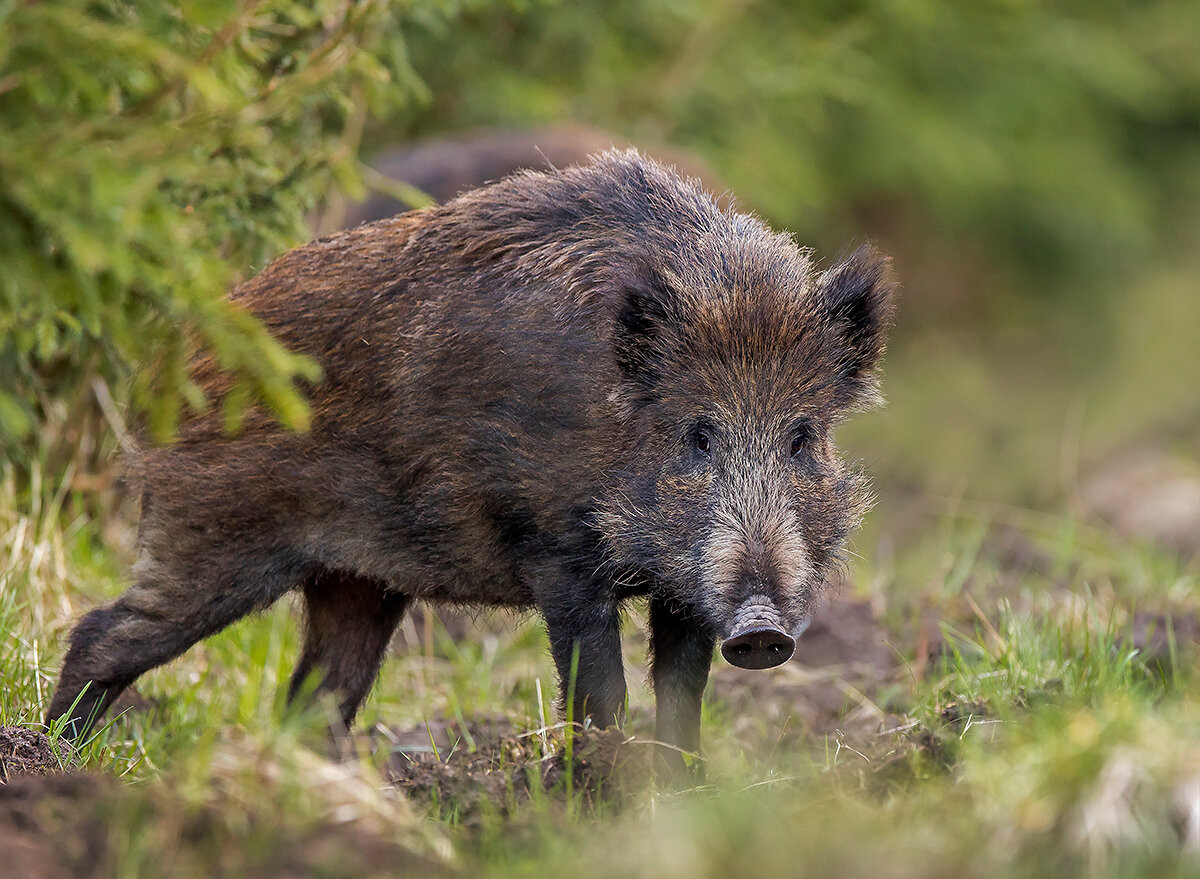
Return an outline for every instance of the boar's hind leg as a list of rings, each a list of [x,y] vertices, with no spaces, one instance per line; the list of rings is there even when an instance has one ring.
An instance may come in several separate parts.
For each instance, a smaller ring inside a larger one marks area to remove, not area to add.
[[[582,722],[586,716],[599,728],[620,723],[623,714],[626,692],[621,652],[618,609],[616,605],[600,601],[593,595],[566,589],[543,597],[538,603],[546,620],[551,650],[559,674],[561,702],[565,712],[572,690],[571,715],[574,722]]]
[[[701,699],[708,677],[715,643],[714,635],[698,623],[673,611],[665,602],[652,598],[650,602],[650,630],[653,667],[652,674],[656,700],[656,739],[675,748],[660,747],[657,762],[660,777],[680,777],[685,764],[679,749],[693,753],[699,751]]]
[[[377,581],[348,573],[323,570],[305,585],[306,624],[305,645],[290,684],[289,703],[302,692],[310,675],[317,674],[316,693],[329,692],[337,696],[343,729],[347,728],[375,680],[391,638],[403,615],[408,599],[405,595],[387,590]]]
[[[78,739],[95,723],[123,690],[145,672],[175,658],[198,641],[221,630],[251,612],[268,607],[303,579],[311,565],[288,551],[261,550],[242,554],[233,552],[215,553],[184,578],[164,565],[146,561],[137,583],[115,601],[86,614],[71,633],[70,646],[47,716],[47,724],[69,714],[68,736]]]

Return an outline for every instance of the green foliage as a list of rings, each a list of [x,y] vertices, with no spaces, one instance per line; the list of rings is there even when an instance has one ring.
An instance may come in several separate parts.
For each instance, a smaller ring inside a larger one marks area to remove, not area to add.
[[[895,238],[939,234],[933,248],[946,253],[965,243],[991,261],[1084,275],[1154,251],[1197,200],[1200,163],[1193,145],[1200,128],[1200,8],[1187,0],[1029,3],[907,0],[790,3],[779,0],[605,0],[595,3],[349,2],[345,0],[17,3],[0,1],[0,441],[8,458],[29,459],[29,436],[52,409],[71,422],[100,378],[119,404],[145,411],[157,435],[169,436],[184,407],[206,403],[185,369],[195,349],[210,351],[239,381],[230,398],[239,408],[263,401],[286,425],[304,427],[306,412],[295,382],[316,375],[315,364],[286,352],[224,295],[231,283],[308,237],[311,212],[334,187],[353,196],[364,191],[354,157],[369,116],[386,117],[366,135],[376,145],[430,130],[580,120],[607,126],[645,142],[677,143],[697,150],[745,202],[828,253],[863,233]]]
[[[308,237],[306,216],[335,182],[351,192],[360,187],[353,160],[365,115],[397,107],[423,91],[408,65],[400,30],[402,12],[387,4],[315,0],[300,2],[94,2],[59,0],[46,3],[0,3],[0,438],[9,458],[28,458],[27,436],[51,406],[89,394],[92,379],[104,380],[118,400],[149,410],[150,426],[159,437],[171,434],[183,405],[203,406],[203,395],[187,376],[187,361],[198,345],[239,377],[233,400],[264,402],[290,427],[304,427],[307,412],[295,382],[318,376],[316,364],[287,352],[250,316],[223,295],[237,277]]]
[[[1180,220],[1174,207],[1199,195],[1200,167],[1194,147],[1200,123],[1200,6],[1187,0],[1128,3],[889,0],[783,2],[779,0],[607,0],[595,3],[569,2],[544,14],[520,17],[499,8],[480,13],[440,39],[414,42],[414,60],[439,98],[426,112],[436,126],[511,124],[514,118],[548,123],[567,115],[605,124],[638,139],[687,145],[699,151],[743,200],[826,251],[870,229],[893,232],[926,210],[948,234],[977,238],[985,252],[1038,268],[1080,270],[1145,253],[1152,239]]]

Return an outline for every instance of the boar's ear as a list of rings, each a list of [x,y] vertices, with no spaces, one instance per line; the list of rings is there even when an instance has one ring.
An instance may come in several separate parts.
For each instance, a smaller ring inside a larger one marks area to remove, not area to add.
[[[616,361],[632,393],[630,402],[647,402],[653,395],[665,351],[665,336],[677,303],[677,296],[660,274],[651,267],[643,265],[617,281],[614,308],[614,340]]]
[[[894,290],[896,286],[891,274],[889,261],[868,244],[856,249],[849,257],[821,275],[817,282],[817,302],[827,326],[836,334],[841,351],[839,376],[844,383],[848,405],[869,405],[878,402],[874,371],[884,350],[887,332],[892,320]]]

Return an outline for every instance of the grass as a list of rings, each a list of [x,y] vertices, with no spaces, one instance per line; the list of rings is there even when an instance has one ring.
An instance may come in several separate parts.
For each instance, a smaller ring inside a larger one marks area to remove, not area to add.
[[[91,774],[42,793],[31,844],[81,875],[260,875],[687,876],[1157,877],[1200,876],[1200,674],[1192,641],[1200,611],[1200,560],[1118,534],[1081,514],[1074,483],[1085,461],[1159,429],[1168,447],[1194,457],[1195,436],[1177,428],[1195,417],[1194,368],[1171,360],[1192,343],[1180,336],[1197,303],[1188,284],[1168,285],[1158,276],[1148,279],[1127,325],[1162,342],[1144,358],[1130,337],[1117,339],[1118,364],[1089,384],[1003,378],[1004,353],[899,350],[888,370],[894,406],[846,435],[881,477],[881,505],[858,540],[848,599],[870,601],[897,664],[885,673],[846,666],[815,673],[793,665],[739,679],[718,658],[703,710],[706,784],[683,792],[656,790],[632,761],[626,777],[596,778],[597,740],[565,727],[553,716],[554,672],[539,624],[531,617],[482,617],[466,638],[454,639],[438,624],[406,624],[357,725],[362,734],[336,759],[325,731],[330,705],[289,712],[282,700],[299,645],[295,609],[288,601],[230,628],[138,681],[139,702],[72,752],[50,730],[62,764]],[[39,729],[73,618],[121,591],[129,559],[127,518],[82,515],[92,501],[75,495],[70,471],[46,479],[36,468],[29,479],[0,478],[0,725]],[[639,610],[626,624],[630,753],[644,756],[652,724]],[[392,740],[414,732],[437,771],[425,787],[397,788]],[[971,435],[931,444],[928,424],[966,400]],[[1180,384],[1158,396],[1141,391],[1171,363]],[[0,852],[11,807],[0,788]],[[480,766],[495,770],[500,782],[481,781]],[[1112,380],[1111,399],[1095,383]]]
[[[321,709],[289,713],[281,699],[298,647],[293,608],[286,604],[237,625],[139,682],[138,690],[150,706],[118,716],[63,762],[121,780],[82,794],[68,811],[81,826],[100,819],[108,827],[103,864],[115,875],[159,875],[165,862],[179,875],[284,870],[294,855],[316,875],[386,874],[402,863],[450,873],[673,876],[785,875],[1196,876],[1196,799],[1200,776],[1200,681],[1183,644],[1150,658],[1133,642],[1135,613],[1144,608],[1185,616],[1200,611],[1195,569],[1160,551],[1131,545],[1068,518],[1029,513],[999,525],[1012,511],[959,509],[929,531],[942,557],[939,573],[894,591],[884,614],[891,636],[902,645],[922,607],[938,608],[941,654],[918,670],[911,654],[897,679],[875,691],[879,722],[866,732],[788,735],[785,704],[781,720],[749,717],[712,695],[705,707],[707,785],[684,794],[639,788],[619,801],[591,798],[568,773],[547,788],[485,804],[438,792],[428,805],[409,801],[385,782],[387,747],[332,760]],[[32,503],[19,504],[11,478],[0,501],[4,567],[0,580],[0,723],[38,728],[71,617],[121,590],[120,566],[85,518],[62,524],[67,490],[42,483]],[[389,662],[361,723],[406,727],[449,718],[509,717],[537,749],[560,754],[579,744],[559,729],[541,734],[554,676],[536,620],[511,619],[480,637],[457,642],[435,628],[432,645],[413,629],[414,648]],[[996,536],[1013,530],[1032,546],[1028,568],[1015,568],[996,551]],[[634,725],[647,723],[650,696],[632,673]],[[631,633],[629,666],[639,663],[640,643]],[[454,749],[488,746],[460,739]],[[506,769],[525,771],[519,756]]]

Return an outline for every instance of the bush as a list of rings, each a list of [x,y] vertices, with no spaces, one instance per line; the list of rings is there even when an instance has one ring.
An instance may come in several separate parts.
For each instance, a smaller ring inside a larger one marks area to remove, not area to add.
[[[407,61],[399,11],[386,4],[312,0],[191,0],[168,4],[152,0],[58,0],[44,3],[0,3],[0,442],[8,460],[27,459],[35,432],[50,410],[88,397],[97,378],[121,402],[147,413],[154,434],[169,437],[184,405],[198,407],[207,401],[187,376],[187,362],[198,345],[239,377],[228,416],[260,400],[289,427],[303,427],[308,414],[296,381],[317,377],[317,365],[282,348],[257,320],[223,296],[239,270],[262,266],[270,257],[308,237],[306,216],[335,184],[352,192],[360,186],[354,160],[365,116],[394,108],[423,93]]]

